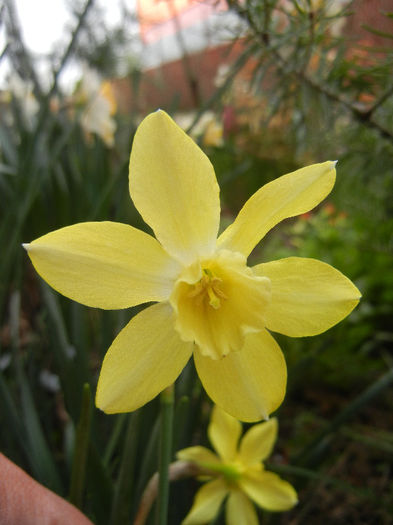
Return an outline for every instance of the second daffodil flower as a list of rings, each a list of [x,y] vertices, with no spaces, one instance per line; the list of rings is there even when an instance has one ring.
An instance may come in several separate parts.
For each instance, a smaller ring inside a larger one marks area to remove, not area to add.
[[[192,355],[201,381],[212,400],[237,419],[251,422],[265,418],[282,403],[286,387],[286,364],[280,348],[270,333],[275,331],[293,337],[310,336],[323,332],[347,316],[358,302],[360,294],[352,282],[328,264],[311,259],[293,257],[248,267],[246,258],[269,230],[282,220],[311,210],[331,191],[335,180],[335,163],[330,161],[310,166],[278,178],[258,190],[246,203],[233,223],[217,239],[220,217],[219,187],[210,160],[164,111],[158,111],[145,118],[135,134],[130,160],[129,188],[132,200],[145,221],[154,231],[156,238],[131,226],[114,222],[87,222],[66,227],[43,236],[25,246],[38,273],[55,289],[69,298],[92,307],[119,309],[156,301],[138,314],[120,332],[106,354],[99,378],[96,397],[96,405],[107,413],[132,411],[148,402],[176,379]]]
[[[208,429],[209,439],[218,455],[203,446],[195,446],[184,449],[176,453],[179,459],[196,464],[201,470],[201,474],[206,474],[209,481],[198,490],[191,510],[183,521],[181,525],[202,525],[211,522],[218,513],[222,503],[226,497],[226,525],[258,525],[258,518],[252,502],[269,511],[287,511],[297,504],[297,494],[293,487],[274,473],[265,470],[262,462],[270,456],[277,437],[278,424],[276,418],[272,418],[267,421],[251,427],[240,440],[243,425],[238,421],[215,405]]]

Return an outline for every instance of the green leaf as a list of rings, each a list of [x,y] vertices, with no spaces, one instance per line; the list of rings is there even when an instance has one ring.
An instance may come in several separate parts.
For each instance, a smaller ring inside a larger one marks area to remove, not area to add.
[[[134,473],[140,421],[140,410],[133,412],[130,416],[120,464],[120,469],[115,489],[112,511],[110,521],[111,525],[115,525],[125,523],[129,520],[131,509],[131,501],[132,493],[135,477]]]
[[[82,504],[85,485],[88,451],[90,438],[92,409],[91,402],[91,397],[90,384],[85,383],[83,390],[80,416],[76,431],[74,447],[74,453],[72,467],[71,481],[69,495],[69,501],[79,508],[82,508]]]
[[[342,425],[348,421],[359,411],[365,407],[377,396],[390,386],[393,382],[393,367],[381,377],[374,382],[364,391],[350,403],[317,435],[291,463],[307,465],[314,464],[320,461],[334,436],[334,434]]]

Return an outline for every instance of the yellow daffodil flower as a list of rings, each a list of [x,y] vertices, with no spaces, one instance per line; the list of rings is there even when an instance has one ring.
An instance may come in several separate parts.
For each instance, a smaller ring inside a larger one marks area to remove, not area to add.
[[[217,238],[220,216],[219,188],[210,160],[164,111],[158,111],[145,118],[136,132],[130,159],[130,194],[143,219],[153,228],[156,238],[131,226],[114,222],[87,222],[66,227],[43,236],[25,246],[36,270],[52,287],[69,298],[89,306],[107,309],[128,308],[142,303],[157,302],[136,315],[118,335],[105,356],[98,383],[96,399],[97,406],[108,413],[132,411],[143,405],[176,380],[192,354],[201,381],[212,400],[237,419],[254,422],[266,417],[282,403],[286,386],[286,365],[281,350],[269,331],[276,331],[293,337],[310,336],[323,332],[347,316],[357,304],[360,294],[354,285],[337,270],[318,260],[293,257],[248,267],[246,258],[267,232],[283,219],[307,212],[318,204],[332,189],[335,179],[335,162],[327,162],[310,166],[281,177],[264,186],[249,199],[234,222]]]
[[[198,490],[191,510],[181,525],[200,525],[208,523],[216,516],[226,496],[226,525],[258,525],[258,518],[252,501],[262,508],[271,511],[285,511],[293,507],[297,502],[297,494],[293,487],[274,473],[265,470],[262,461],[269,457],[277,437],[278,424],[275,418],[251,427],[238,442],[242,432],[241,423],[215,405],[208,429],[209,439],[218,456],[205,447],[197,446],[186,448],[177,453],[178,459],[194,463],[208,474],[209,481]]]

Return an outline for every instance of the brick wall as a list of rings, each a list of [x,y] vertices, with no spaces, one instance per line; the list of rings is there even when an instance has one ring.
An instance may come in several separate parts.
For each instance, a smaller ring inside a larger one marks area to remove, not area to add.
[[[214,81],[220,64],[234,62],[244,48],[244,42],[240,40],[233,44],[223,45],[194,54],[183,59],[164,64],[157,68],[143,72],[137,88],[133,88],[129,78],[113,80],[113,85],[120,111],[127,113],[133,110],[144,114],[158,107],[173,111],[185,111],[198,107],[214,93],[216,89]],[[344,31],[346,37],[353,37],[354,44],[360,42],[368,46],[384,47],[393,45],[393,40],[372,34],[362,26],[366,24],[383,32],[393,34],[393,19],[382,15],[387,12],[392,11],[392,0],[355,0],[351,7],[352,15],[348,17]],[[255,66],[255,62],[251,58],[242,70],[241,75],[247,77]],[[351,49],[350,38],[348,46],[349,53],[353,52]]]

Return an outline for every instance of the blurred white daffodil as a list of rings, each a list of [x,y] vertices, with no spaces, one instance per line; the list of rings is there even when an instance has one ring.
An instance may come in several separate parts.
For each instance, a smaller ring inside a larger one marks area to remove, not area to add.
[[[108,147],[113,147],[114,143],[114,136],[116,129],[116,123],[113,117],[117,110],[117,106],[111,85],[108,81],[101,82],[97,74],[89,70],[86,70],[78,87],[76,95],[76,100],[84,106],[80,121],[83,128],[87,133],[94,133],[101,137],[101,138]]]
[[[28,80],[23,80],[17,73],[13,73],[8,80],[8,89],[11,97],[13,97],[17,102],[20,109],[21,115],[25,125],[30,130],[33,128],[37,114],[39,110],[39,104],[33,93],[33,83]]]

